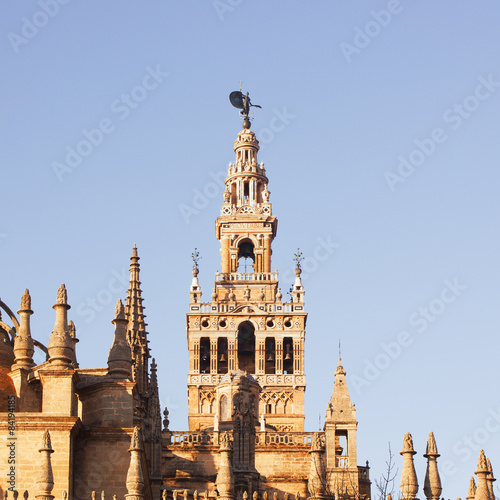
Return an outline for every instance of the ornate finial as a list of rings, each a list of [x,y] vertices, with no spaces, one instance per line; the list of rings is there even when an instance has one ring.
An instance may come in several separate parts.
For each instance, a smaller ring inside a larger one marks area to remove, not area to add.
[[[134,244],[132,256],[134,257],[138,257],[138,253],[136,244]]]
[[[67,304],[67,291],[65,285],[66,284],[61,284],[61,285],[58,290],[57,295],[56,304]]]
[[[480,472],[488,472],[487,460],[486,459],[485,453],[483,449],[482,450],[481,448],[477,466],[477,471]]]
[[[50,430],[46,429],[43,435],[42,440],[42,447],[40,450],[40,451],[44,450],[45,451],[53,451],[51,444],[51,440],[49,431]]]
[[[124,320],[125,318],[125,313],[123,304],[120,298],[118,300],[115,307],[115,319],[120,320]]]
[[[193,270],[193,275],[196,276],[197,276],[199,272],[199,268],[198,263],[201,258],[202,258],[196,247],[191,255],[192,259],[194,263]]]
[[[489,458],[487,458],[487,465],[488,471],[491,476],[491,478],[495,481],[497,480],[495,479],[494,478],[493,472],[492,468],[491,463]]]
[[[169,424],[169,420],[168,418],[169,412],[166,406],[163,413],[164,417],[163,422],[163,426],[165,431],[168,431]]]
[[[76,327],[72,319],[68,323],[68,331],[69,333],[71,338],[76,339]]]
[[[426,458],[429,456],[439,457],[440,456],[438,453],[436,444],[434,436],[432,430],[429,434],[427,444],[426,450],[426,454],[423,456]]]
[[[133,432],[130,446],[129,451],[134,450],[138,451],[142,450],[140,438],[140,430],[138,426],[135,426]]]
[[[413,446],[412,435],[408,432],[407,432],[404,437],[403,449],[401,453],[399,454],[410,452],[413,454],[417,453],[414,450]]]
[[[300,275],[302,271],[301,266],[302,259],[303,261],[304,259],[303,255],[299,248],[297,248],[297,252],[294,255],[293,260],[296,264],[296,267],[295,272],[297,276],[301,276]]]
[[[311,446],[311,451],[322,451],[323,449],[323,445],[320,433],[316,432],[313,434]]]
[[[31,310],[31,299],[28,288],[26,289],[21,299],[21,310]]]

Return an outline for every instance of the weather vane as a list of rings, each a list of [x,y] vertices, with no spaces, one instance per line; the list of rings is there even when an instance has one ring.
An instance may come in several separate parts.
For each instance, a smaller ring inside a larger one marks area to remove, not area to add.
[[[242,91],[242,82],[240,82],[240,90],[231,92],[229,96],[230,102],[235,108],[240,109],[240,115],[244,117],[243,122],[243,127],[247,129],[251,127],[249,116],[250,107],[254,107],[261,108],[261,106],[252,104],[248,93],[247,91],[246,96]]]

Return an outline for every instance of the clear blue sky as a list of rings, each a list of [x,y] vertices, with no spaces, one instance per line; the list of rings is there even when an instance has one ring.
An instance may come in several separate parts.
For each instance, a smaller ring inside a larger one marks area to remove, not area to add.
[[[2,261],[0,297],[15,311],[26,286],[32,293],[34,337],[47,344],[54,322],[53,305],[60,282],[66,284],[79,339],[78,357],[82,367],[105,366],[113,335],[112,316],[116,299],[125,297],[127,271],[133,243],[138,245],[151,350],[158,361],[162,404],[170,409],[171,429],[187,429],[185,315],[191,276],[191,253],[196,246],[202,254],[200,281],[207,301],[220,263],[214,225],[223,197],[214,182],[234,159],[232,144],[242,124],[227,95],[242,81],[257,105],[252,126],[264,145],[258,159],[266,163],[274,212],[279,218],[279,231],[273,247],[273,266],[281,272],[283,291],[291,285],[292,255],[299,246],[306,257],[307,355],[306,427],[311,431],[323,424],[341,339],[343,361],[358,419],[358,463],[371,462],[373,479],[382,473],[389,443],[398,454],[406,431],[413,433],[419,482],[423,487],[427,433],[434,430],[439,451],[444,498],[465,497],[481,446],[500,472],[499,323],[500,277],[499,202],[500,30],[498,1],[447,0],[346,2],[197,1],[5,1],[0,18],[1,106],[0,122],[2,179],[0,242]]]

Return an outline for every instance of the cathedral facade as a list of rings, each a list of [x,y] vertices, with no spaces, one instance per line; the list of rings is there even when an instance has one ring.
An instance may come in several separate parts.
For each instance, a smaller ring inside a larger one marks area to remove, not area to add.
[[[229,165],[221,209],[216,221],[216,236],[220,243],[221,271],[216,273],[210,302],[202,302],[196,252],[186,322],[189,363],[187,368],[188,430],[170,430],[167,409],[162,422],[155,362],[149,350],[143,305],[138,252],[134,246],[130,268],[130,282],[124,305],[118,300],[113,320],[115,333],[106,368],[81,368],[77,360],[76,326],[68,319],[69,304],[64,284],[58,290],[55,303],[55,325],[47,347],[33,338],[30,326],[31,298],[27,289],[17,314],[1,301],[4,317],[0,322],[0,431],[7,445],[0,448],[0,487],[3,498],[34,497],[41,500],[106,498],[196,500],[284,499],[368,499],[372,497],[368,463],[358,466],[356,411],[348,393],[346,373],[339,358],[330,401],[325,403],[326,415],[323,432],[309,432],[304,429],[306,307],[301,279],[300,254],[296,255],[296,277],[288,301],[284,301],[277,274],[271,267],[272,244],[277,232],[277,217],[273,215],[265,166],[257,161],[259,144],[247,118],[234,144],[235,161]],[[404,439],[401,485],[404,499],[415,499],[418,485],[413,464],[413,444],[409,433]],[[427,451],[428,467],[424,488],[427,499],[439,499],[441,493],[435,439],[430,435]],[[491,466],[483,453],[478,466],[478,484],[472,483],[468,498],[493,500]],[[37,365],[32,361],[35,348],[44,351],[47,361]]]

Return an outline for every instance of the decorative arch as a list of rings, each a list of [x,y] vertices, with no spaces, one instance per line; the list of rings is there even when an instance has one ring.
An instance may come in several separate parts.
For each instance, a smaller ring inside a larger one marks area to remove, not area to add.
[[[238,325],[237,337],[238,367],[239,369],[251,373],[255,373],[255,331],[256,329],[254,325],[251,321],[244,321]]]

